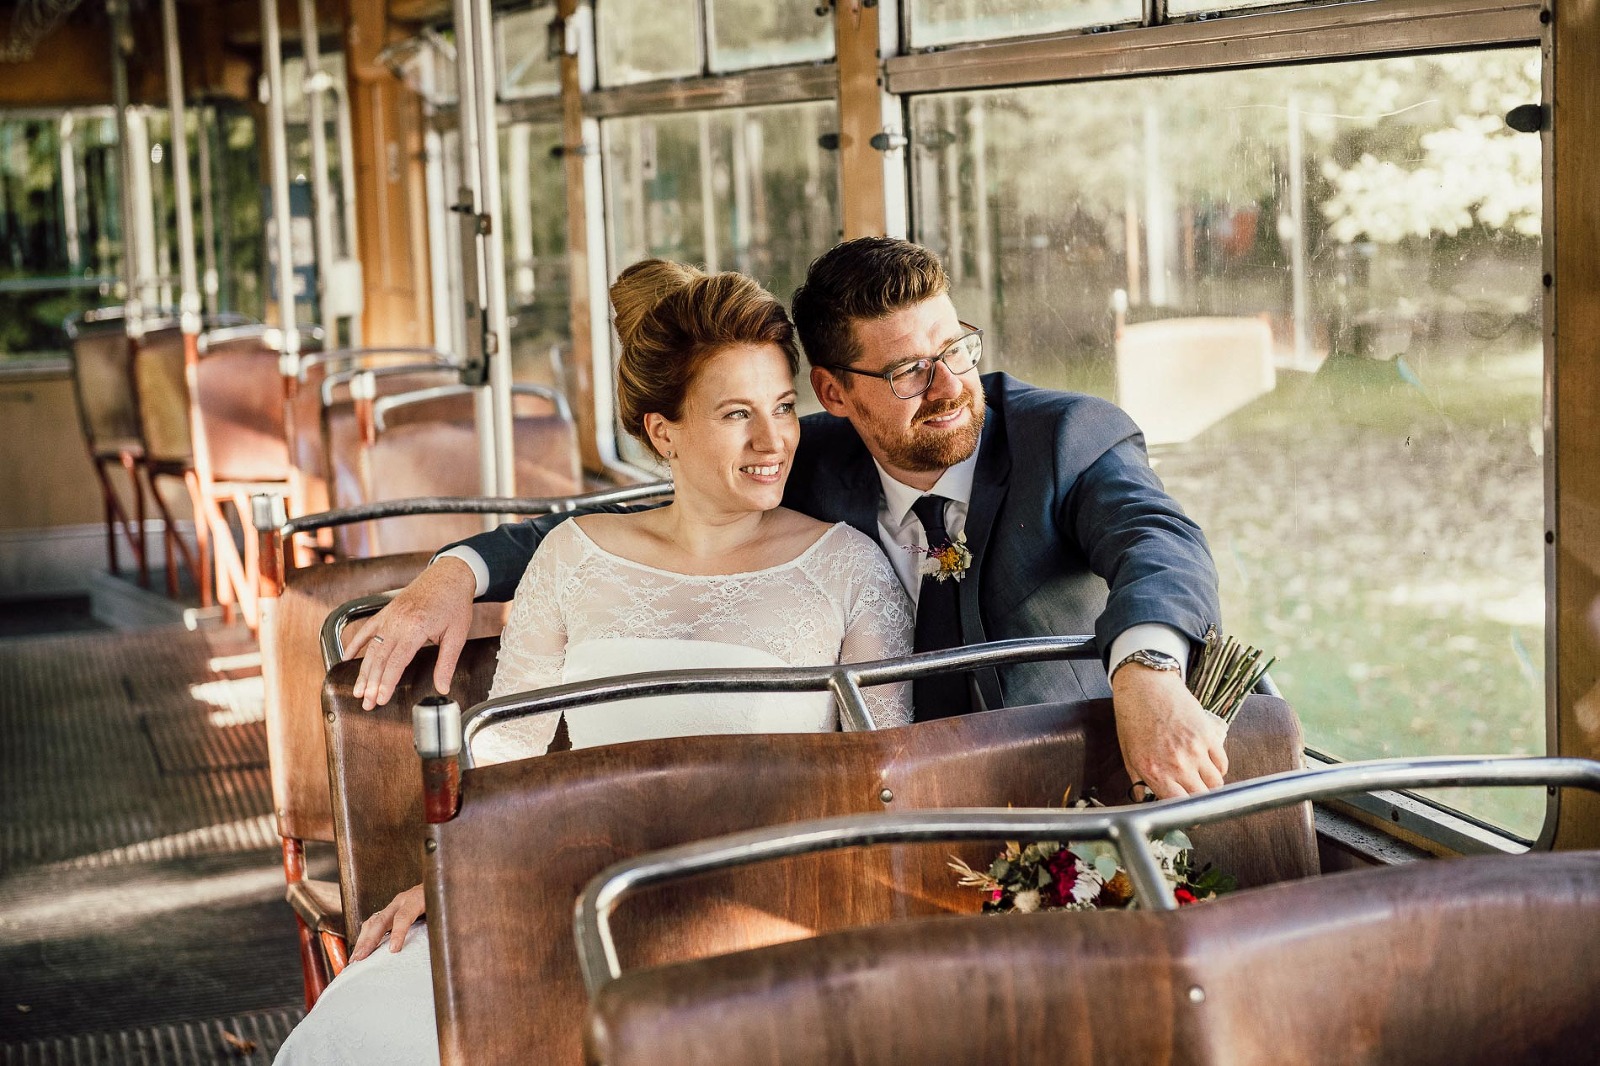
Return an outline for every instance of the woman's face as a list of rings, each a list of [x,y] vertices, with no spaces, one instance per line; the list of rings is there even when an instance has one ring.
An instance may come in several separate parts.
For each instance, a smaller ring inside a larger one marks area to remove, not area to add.
[[[786,358],[775,344],[736,345],[719,351],[704,362],[689,386],[680,421],[655,420],[651,433],[658,449],[674,453],[672,464],[678,500],[733,513],[769,510],[779,505],[800,431],[795,406],[797,395]]]

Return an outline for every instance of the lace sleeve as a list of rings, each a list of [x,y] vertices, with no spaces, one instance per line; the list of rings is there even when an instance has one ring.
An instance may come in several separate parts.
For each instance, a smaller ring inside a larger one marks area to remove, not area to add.
[[[560,683],[565,657],[567,634],[561,592],[564,575],[569,568],[565,549],[572,539],[558,531],[551,533],[535,554],[518,585],[502,635],[497,666],[489,694],[491,698],[548,687]],[[480,766],[545,754],[557,728],[560,712],[549,712],[490,726],[475,738],[473,754]]]
[[[838,570],[846,578],[843,590],[846,619],[846,630],[838,662],[862,662],[907,655],[912,650],[913,616],[909,599],[878,545],[851,527],[842,527],[850,537]],[[868,688],[864,693],[869,712],[879,729],[911,723],[911,684],[906,683]]]

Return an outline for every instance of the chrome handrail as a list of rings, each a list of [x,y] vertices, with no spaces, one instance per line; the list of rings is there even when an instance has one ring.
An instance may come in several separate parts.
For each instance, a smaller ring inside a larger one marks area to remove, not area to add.
[[[338,363],[345,364],[359,364],[374,357],[392,356],[433,357],[433,362],[440,366],[459,367],[453,355],[440,349],[428,347],[400,346],[374,346],[370,347],[338,349],[309,353],[301,358],[298,370],[298,380],[303,383],[306,379],[307,371],[317,365]]]
[[[474,394],[479,387],[459,384],[449,384],[379,397],[374,402],[373,415],[375,427],[380,432],[387,430],[386,417],[391,410],[417,403],[423,403],[455,396]],[[514,396],[532,395],[551,401],[556,415],[564,421],[572,421],[570,407],[566,398],[562,393],[546,386],[525,383],[512,385],[511,391]]]
[[[933,675],[1004,665],[1062,659],[1095,659],[1099,653],[1092,635],[1016,639],[882,660],[811,667],[732,668],[652,671],[549,687],[532,692],[515,693],[482,702],[469,709],[463,717],[461,763],[463,770],[474,766],[471,747],[476,734],[491,724],[572,707],[625,699],[680,694],[805,692],[828,691],[834,695],[845,731],[868,731],[875,729],[860,689]]]
[[[574,496],[556,497],[415,497],[376,502],[300,516],[277,527],[286,542],[297,534],[377,519],[438,514],[502,514],[535,515],[566,513],[587,508],[664,498],[672,493],[671,481],[657,481]],[[352,621],[379,611],[395,593],[391,592],[349,600],[328,614],[321,628],[321,647],[326,670],[345,660],[341,631]]]
[[[591,1000],[622,972],[608,918],[624,897],[646,886],[743,865],[849,847],[885,844],[1007,839],[1106,840],[1116,848],[1142,906],[1169,911],[1178,905],[1150,846],[1151,839],[1168,832],[1312,800],[1383,789],[1529,785],[1577,787],[1600,793],[1600,761],[1561,757],[1438,757],[1375,760],[1319,769],[1290,771],[1232,784],[1204,794],[1127,807],[1055,809],[966,808],[865,814],[813,820],[747,831],[665,849],[615,863],[590,880],[576,903],[575,932],[580,963]]]
[[[353,395],[355,389],[352,382],[369,375],[373,378],[435,372],[459,374],[461,368],[455,363],[426,362],[386,364],[376,366],[357,366],[329,372],[319,384],[319,397],[321,406],[325,408],[334,404],[334,391],[342,386],[350,387]]]

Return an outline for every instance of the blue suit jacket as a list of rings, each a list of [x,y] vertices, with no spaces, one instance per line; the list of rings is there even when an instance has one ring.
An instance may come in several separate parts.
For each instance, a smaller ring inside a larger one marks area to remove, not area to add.
[[[1115,637],[1135,623],[1164,622],[1197,643],[1220,617],[1215,570],[1201,530],[1165,492],[1146,459],[1142,434],[1124,411],[1096,397],[1036,388],[996,372],[982,377],[988,407],[965,530],[974,561],[959,590],[963,643],[1018,637],[1096,633],[1103,661],[1025,664],[980,672],[975,680],[988,707],[1108,696],[1103,659]],[[869,452],[848,421],[821,413],[806,417],[783,503],[823,521],[848,523],[876,541],[881,485]],[[569,514],[506,525],[463,542],[483,556],[492,579],[483,599],[509,600],[542,535]]]

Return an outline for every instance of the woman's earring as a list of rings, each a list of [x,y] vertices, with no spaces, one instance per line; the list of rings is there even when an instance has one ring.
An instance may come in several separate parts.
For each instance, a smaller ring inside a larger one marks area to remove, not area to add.
[[[663,458],[669,462],[675,459],[675,451],[669,449],[663,453]]]

